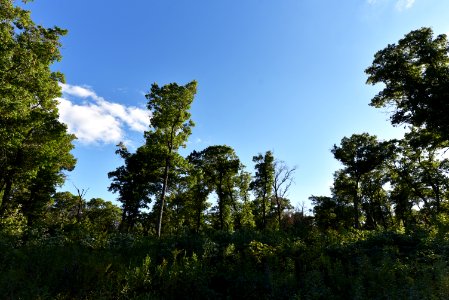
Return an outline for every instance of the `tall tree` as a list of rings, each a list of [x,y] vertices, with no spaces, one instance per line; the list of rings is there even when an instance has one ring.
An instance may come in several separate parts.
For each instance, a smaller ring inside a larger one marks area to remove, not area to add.
[[[112,180],[109,190],[115,193],[119,193],[118,201],[122,203],[122,219],[120,225],[120,229],[124,231],[128,231],[132,229],[138,220],[140,212],[140,209],[148,207],[152,200],[151,196],[161,189],[159,183],[161,175],[159,170],[162,165],[159,157],[155,153],[151,152],[149,148],[144,146],[138,148],[135,153],[130,153],[124,144],[120,143],[116,152],[124,161],[124,165],[119,167],[113,171],[108,173],[108,177]]]
[[[267,151],[264,155],[260,154],[253,157],[253,161],[255,164],[255,170],[256,170],[254,178],[250,185],[250,186],[254,193],[256,198],[255,202],[256,208],[256,213],[258,217],[258,226],[262,229],[266,228],[267,222],[267,215],[270,208],[270,203],[269,199],[273,196],[273,187],[275,171],[274,161],[274,157],[271,151]]]
[[[200,158],[202,161],[202,166],[204,173],[204,178],[211,190],[215,191],[218,197],[218,226],[220,230],[228,228],[228,229],[232,226],[230,218],[230,210],[234,205],[236,200],[234,194],[234,186],[237,182],[238,173],[241,168],[241,163],[235,152],[231,147],[223,145],[219,145],[217,146],[210,146],[200,152]]]
[[[236,184],[238,191],[239,197],[241,201],[239,204],[240,207],[238,213],[237,211],[239,222],[239,227],[248,228],[254,228],[256,224],[255,223],[252,206],[249,196],[251,180],[251,175],[248,171],[247,173],[242,167],[236,179]]]
[[[197,84],[195,80],[183,86],[173,83],[160,87],[155,83],[152,85],[150,93],[146,95],[148,102],[148,109],[152,112],[150,130],[145,133],[147,146],[156,148],[160,154],[163,162],[163,174],[160,194],[158,219],[157,224],[157,234],[160,238],[161,232],[163,215],[169,184],[169,180],[171,168],[182,160],[177,152],[180,147],[185,147],[187,140],[191,133],[191,129],[194,125],[189,110],[196,93]]]
[[[41,209],[50,199],[50,195],[54,192],[55,185],[63,183],[64,179],[63,171],[74,169],[75,159],[70,153],[74,136],[67,133],[67,126],[58,120],[57,97],[61,96],[61,90],[57,82],[64,82],[63,74],[51,71],[50,66],[61,59],[59,49],[61,45],[59,39],[67,32],[57,27],[51,28],[44,28],[35,24],[31,19],[30,12],[14,5],[14,0],[5,0],[0,2],[0,165],[0,216],[4,213],[7,208],[18,204],[15,200],[20,196],[26,209],[24,212],[30,220],[38,215],[37,211]]]
[[[376,136],[372,136],[366,133],[361,134],[353,134],[350,138],[344,137],[341,141],[340,146],[334,145],[333,149],[331,150],[335,158],[345,166],[338,178],[343,176],[346,188],[343,190],[352,192],[352,201],[354,208],[354,228],[360,228],[360,213],[362,197],[361,189],[362,177],[380,166],[390,154],[390,148],[384,143],[378,143]],[[336,187],[334,184],[334,190]]]
[[[377,107],[391,106],[395,109],[391,117],[392,124],[396,125],[404,123],[419,127],[423,127],[439,135],[445,140],[449,140],[449,55],[449,44],[445,33],[434,38],[431,28],[422,28],[410,32],[396,44],[391,44],[376,53],[372,65],[365,71],[369,75],[367,83],[372,84],[382,83],[386,86],[373,98],[370,105]]]
[[[364,228],[367,229],[375,229],[379,226],[387,228],[393,224],[392,213],[392,208],[390,200],[388,197],[388,192],[385,187],[387,183],[390,183],[390,177],[389,170],[386,166],[385,161],[384,161],[368,173],[362,176],[360,184],[361,207],[365,217]]]
[[[211,192],[212,188],[206,177],[205,166],[205,162],[203,158],[202,152],[193,151],[187,158],[190,165],[189,173],[190,183],[190,187],[188,197],[188,205],[191,206],[192,210],[195,227],[195,231],[198,233],[202,225],[204,225],[204,212],[209,206],[207,199]]]
[[[406,133],[403,139],[395,142],[396,158],[391,165],[391,171],[392,199],[395,204],[396,215],[405,226],[413,224],[415,221],[412,217],[412,206],[424,208],[419,211],[425,219],[433,218],[441,211],[442,205],[447,199],[447,194],[449,190],[449,160],[442,154],[447,151],[449,146],[449,141],[441,141],[435,134],[424,129],[412,128],[410,132]]]

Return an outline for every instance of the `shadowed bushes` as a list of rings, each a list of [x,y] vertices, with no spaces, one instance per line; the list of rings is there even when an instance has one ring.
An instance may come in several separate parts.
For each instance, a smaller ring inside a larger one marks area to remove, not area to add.
[[[7,299],[190,299],[402,299],[444,299],[449,292],[449,269],[447,259],[449,252],[449,243],[445,240],[428,234],[414,235],[392,232],[348,233],[338,235],[334,232],[317,234],[306,242],[292,235],[270,232],[240,231],[235,233],[219,232],[208,235],[192,235],[168,236],[160,239],[119,234],[109,235],[105,242],[92,245],[81,239],[76,240],[61,236],[43,238],[12,245],[3,236],[0,245],[2,253],[0,269],[0,293]]]

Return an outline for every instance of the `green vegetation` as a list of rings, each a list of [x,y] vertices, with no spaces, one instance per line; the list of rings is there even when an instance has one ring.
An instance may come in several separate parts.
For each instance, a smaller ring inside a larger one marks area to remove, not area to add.
[[[435,37],[429,27],[413,31],[401,40],[376,53],[372,66],[367,69],[368,83],[384,83],[385,87],[370,103],[377,107],[391,105],[394,111],[391,118],[392,124],[406,124],[410,127],[403,139],[382,141],[367,132],[346,137],[330,151],[343,167],[335,172],[331,196],[311,196],[313,216],[293,209],[287,195],[296,169],[277,159],[271,151],[253,156],[254,175],[250,175],[231,146],[215,145],[183,157],[178,152],[186,143],[194,125],[189,111],[198,83],[153,85],[148,96],[148,109],[152,112],[151,126],[145,134],[145,143],[132,153],[121,143],[116,152],[123,160],[123,165],[108,174],[111,181],[110,190],[117,193],[121,208],[98,197],[86,201],[84,189],[76,195],[55,190],[64,180],[63,172],[74,168],[75,160],[70,153],[74,136],[68,134],[66,126],[58,121],[57,99],[64,76],[50,70],[50,65],[59,59],[59,38],[66,32],[58,28],[46,29],[33,24],[27,11],[15,6],[13,0],[4,0],[0,6],[0,252],[0,293],[3,299],[337,299],[445,299],[449,293],[449,160],[442,155],[449,147],[449,45],[445,34]],[[212,196],[217,199],[215,207],[208,201]]]

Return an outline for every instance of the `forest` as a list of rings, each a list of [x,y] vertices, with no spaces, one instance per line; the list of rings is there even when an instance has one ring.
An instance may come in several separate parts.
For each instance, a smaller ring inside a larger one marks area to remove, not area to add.
[[[382,86],[369,104],[375,108],[389,108],[391,125],[407,128],[402,139],[382,140],[366,132],[344,137],[331,148],[331,153],[342,167],[334,172],[331,196],[310,195],[313,210],[293,208],[288,193],[297,170],[263,149],[252,157],[253,166],[244,166],[231,145],[213,145],[184,157],[179,152],[186,144],[195,125],[190,110],[199,83],[153,85],[146,96],[151,125],[144,134],[144,143],[131,152],[124,143],[118,144],[116,152],[124,164],[108,173],[111,191],[115,193],[118,205],[100,198],[86,199],[86,190],[78,189],[76,194],[58,191],[66,176],[76,166],[76,159],[71,153],[76,138],[58,118],[58,100],[65,75],[51,69],[52,64],[62,59],[60,38],[68,32],[58,27],[45,28],[34,23],[29,12],[11,0],[2,0],[0,6],[0,292],[1,299],[447,299],[449,292],[449,93],[449,43],[446,34],[435,35],[431,28],[423,27],[405,34],[403,38],[374,54],[372,64],[366,68],[367,84]]]

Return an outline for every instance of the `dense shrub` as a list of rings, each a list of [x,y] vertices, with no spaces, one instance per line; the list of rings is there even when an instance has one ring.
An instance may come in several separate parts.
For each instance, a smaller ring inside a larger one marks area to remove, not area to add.
[[[349,232],[339,235],[335,232],[317,234],[306,241],[294,236],[272,232],[241,231],[233,233],[218,232],[208,235],[194,235],[170,236],[159,239],[152,237],[137,237],[127,234],[111,234],[104,243],[86,243],[86,237],[77,236],[78,240],[62,236],[56,236],[25,241],[13,245],[5,235],[0,242],[2,255],[0,261],[0,294],[6,299],[194,299],[412,299],[444,299],[449,293],[449,242],[431,234],[408,234],[382,231],[365,233]]]

